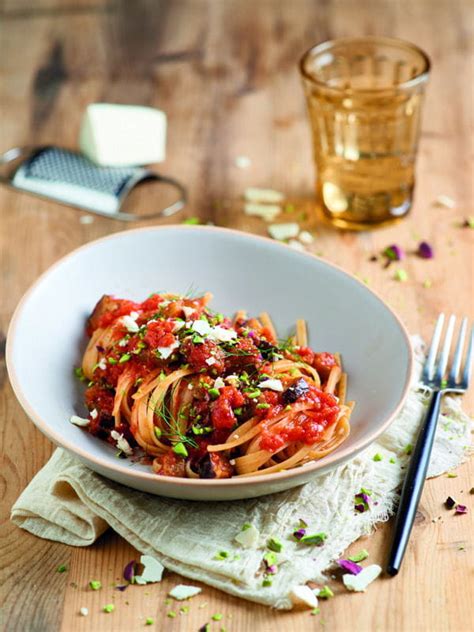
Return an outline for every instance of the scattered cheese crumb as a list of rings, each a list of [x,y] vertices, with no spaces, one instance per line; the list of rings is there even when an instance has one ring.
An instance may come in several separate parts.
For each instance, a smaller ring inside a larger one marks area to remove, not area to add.
[[[383,569],[378,564],[373,564],[364,568],[361,572],[356,575],[349,574],[345,574],[342,576],[343,582],[346,588],[351,591],[364,592],[370,583],[371,583],[379,576]]]
[[[206,364],[210,366],[214,365],[216,362],[216,358],[212,356],[205,360]]]
[[[86,225],[91,224],[94,222],[94,218],[92,216],[88,215],[82,215],[79,220],[81,224]]]
[[[221,377],[217,377],[214,383],[214,388],[219,389],[223,388],[225,387],[225,383],[223,379]]]
[[[237,156],[234,161],[235,166],[240,169],[246,169],[250,167],[252,163],[250,158],[247,156],[241,155],[243,156]]]
[[[161,359],[166,359],[171,356],[174,350],[180,346],[180,345],[179,341],[176,341],[167,347],[158,347],[157,350],[160,354]]]
[[[72,415],[70,419],[70,422],[75,425],[81,427],[85,427],[89,425],[90,421],[89,419],[82,418],[76,415]]]
[[[435,203],[435,205],[451,209],[455,208],[456,204],[454,200],[448,196],[444,195],[440,195],[436,198]]]
[[[97,365],[97,368],[101,368],[100,369],[105,371],[107,367],[107,364],[105,358],[101,358],[101,359]]]
[[[197,320],[192,323],[191,328],[191,329],[197,333],[202,336],[206,336],[210,334],[212,330],[212,328],[208,321],[204,320]]]
[[[294,222],[289,222],[291,223],[273,224],[268,227],[268,231],[271,237],[275,239],[280,241],[293,238],[296,238],[299,232],[299,225]]]
[[[291,591],[289,595],[292,602],[295,607],[304,608],[308,608],[313,609],[318,607],[318,600],[316,595],[310,587],[306,585],[300,585],[294,587]]]
[[[182,309],[186,319],[189,319],[196,311],[196,309],[192,307],[187,306],[183,306]]]
[[[314,238],[312,234],[308,231],[301,231],[298,237],[298,238],[302,244],[308,245],[312,244],[314,242]]]
[[[281,207],[279,205],[271,204],[264,204],[251,202],[247,202],[244,206],[244,213],[247,215],[260,217],[265,220],[269,222],[274,221],[281,211]]]
[[[219,342],[228,342],[233,339],[237,338],[237,332],[233,329],[227,329],[220,326],[215,326],[210,333],[210,338],[211,338]]]
[[[90,413],[90,417],[95,420],[98,416],[98,413],[97,409],[93,409]]]
[[[283,386],[281,380],[277,379],[266,379],[258,384],[259,389],[260,388],[264,388],[279,392],[283,392]]]
[[[81,607],[79,612],[81,616],[88,616],[89,612],[88,608],[84,607]]]
[[[132,333],[135,333],[139,331],[139,327],[134,318],[133,319],[131,315],[126,315],[122,317],[121,321],[123,325],[127,330],[128,331]]]
[[[143,585],[143,584],[159,582],[161,581],[164,569],[164,566],[157,560],[151,556],[147,555],[142,555],[140,559],[140,563],[145,567],[141,575],[134,578],[135,583]]]
[[[288,242],[288,246],[295,250],[300,252],[304,252],[305,248],[303,244],[299,241],[295,239],[290,239]]]
[[[119,433],[115,430],[111,430],[111,436],[116,442],[117,448],[123,452],[128,456],[132,455],[133,451],[127,440],[124,438],[123,434]]]
[[[252,187],[250,187],[245,190],[244,195],[245,199],[250,202],[278,203],[283,201],[284,195],[280,192],[275,190]]]
[[[197,595],[202,592],[202,589],[199,587],[187,585],[177,585],[168,593],[171,597],[175,599],[180,601],[188,599]]]
[[[244,548],[252,549],[257,548],[260,535],[259,531],[253,524],[245,525],[245,528],[233,538]]]

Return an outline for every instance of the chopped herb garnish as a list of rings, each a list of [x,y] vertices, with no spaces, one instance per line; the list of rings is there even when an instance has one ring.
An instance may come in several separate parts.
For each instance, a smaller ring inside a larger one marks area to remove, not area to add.
[[[252,524],[250,523],[244,523],[244,525],[243,525],[241,530],[244,531],[245,531],[250,528],[251,528]]]
[[[89,582],[89,585],[92,590],[96,591],[100,589],[101,589],[102,585],[100,581],[96,580],[93,580]]]
[[[269,566],[276,564],[277,560],[275,552],[271,551],[266,553],[263,558],[266,564]]]
[[[268,542],[267,545],[271,550],[277,552],[281,552],[283,545],[281,541],[276,537],[271,537]]]
[[[78,367],[74,368],[74,373],[77,378],[82,381],[85,381],[86,379],[82,367]]]
[[[63,564],[57,567],[57,572],[59,573],[63,573],[67,571],[68,569],[67,565]]]
[[[327,586],[324,586],[319,592],[317,596],[323,599],[327,599],[333,597],[334,595],[333,591]]]
[[[389,461],[391,464],[395,464],[396,463],[396,459],[393,457],[392,456],[389,460]]]
[[[407,272],[403,269],[397,269],[395,272],[394,279],[400,282],[405,282],[408,280],[408,276]]]
[[[234,415],[241,415],[242,413],[242,408],[240,407],[236,408],[235,408],[233,412],[234,412]]]
[[[253,399],[257,398],[261,395],[261,391],[258,389],[254,389],[256,390],[251,390],[247,391],[247,390],[244,391],[246,395],[249,399]]]
[[[379,453],[376,453],[373,457],[373,461],[378,462],[383,460],[383,456]]]
[[[104,606],[103,609],[104,612],[109,613],[113,612],[115,608],[115,605],[113,604],[108,604]]]
[[[368,558],[369,556],[369,552],[365,549],[360,550],[357,554],[348,557],[349,560],[356,563],[360,562]]]
[[[321,533],[313,534],[303,535],[299,541],[304,544],[308,545],[312,545],[321,546],[328,537],[326,533],[320,532]]]

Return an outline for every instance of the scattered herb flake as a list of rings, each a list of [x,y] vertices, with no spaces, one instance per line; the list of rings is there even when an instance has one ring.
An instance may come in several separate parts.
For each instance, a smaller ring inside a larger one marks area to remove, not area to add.
[[[389,460],[390,463],[392,464],[396,464],[396,459],[393,457],[392,456]]]
[[[262,586],[264,587],[268,587],[272,585],[272,579],[268,577],[265,577],[262,582]]]
[[[167,617],[171,618],[175,618],[177,615],[175,611],[170,611],[167,613]]]
[[[180,609],[180,613],[185,614],[189,613],[190,608],[188,607],[190,606],[182,606]]]
[[[318,607],[313,609],[312,609],[310,614],[314,616],[315,615],[321,614],[320,613],[320,608]]]

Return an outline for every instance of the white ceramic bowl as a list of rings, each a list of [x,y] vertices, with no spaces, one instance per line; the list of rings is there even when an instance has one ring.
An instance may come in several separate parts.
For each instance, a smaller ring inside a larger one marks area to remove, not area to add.
[[[340,269],[316,257],[298,252],[273,241],[235,231],[205,227],[169,226],[125,231],[90,243],[74,251],[51,267],[27,292],[17,308],[10,325],[7,344],[7,362],[11,383],[23,408],[38,428],[56,444],[66,449],[98,473],[131,487],[155,494],[193,500],[226,500],[252,497],[275,492],[305,483],[316,474],[334,467],[354,456],[373,441],[385,430],[404,401],[409,385],[412,361],[411,348],[405,329],[393,312],[366,286]],[[186,292],[191,286],[197,291],[213,291],[215,309],[230,314],[243,307],[251,314],[269,311],[281,337],[289,335],[298,317],[308,322],[311,346],[317,350],[341,352],[348,377],[349,397],[356,401],[349,438],[334,452],[323,459],[300,468],[273,474],[221,480],[182,479],[154,475],[149,467],[117,459],[114,448],[69,423],[72,414],[84,415],[81,386],[73,375],[73,367],[79,363],[85,344],[84,327],[85,319],[101,295],[105,293],[141,300],[154,291]]]

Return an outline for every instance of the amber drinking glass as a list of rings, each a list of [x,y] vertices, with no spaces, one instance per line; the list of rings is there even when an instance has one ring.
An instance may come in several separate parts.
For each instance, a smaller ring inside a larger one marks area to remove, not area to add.
[[[391,38],[366,37],[335,40],[319,44],[307,51],[301,60],[300,65],[312,131],[316,172],[316,192],[325,216],[337,227],[358,230],[368,229],[397,221],[407,215],[412,205],[415,180],[415,161],[419,136],[424,92],[429,77],[430,61],[424,52],[410,43]]]

